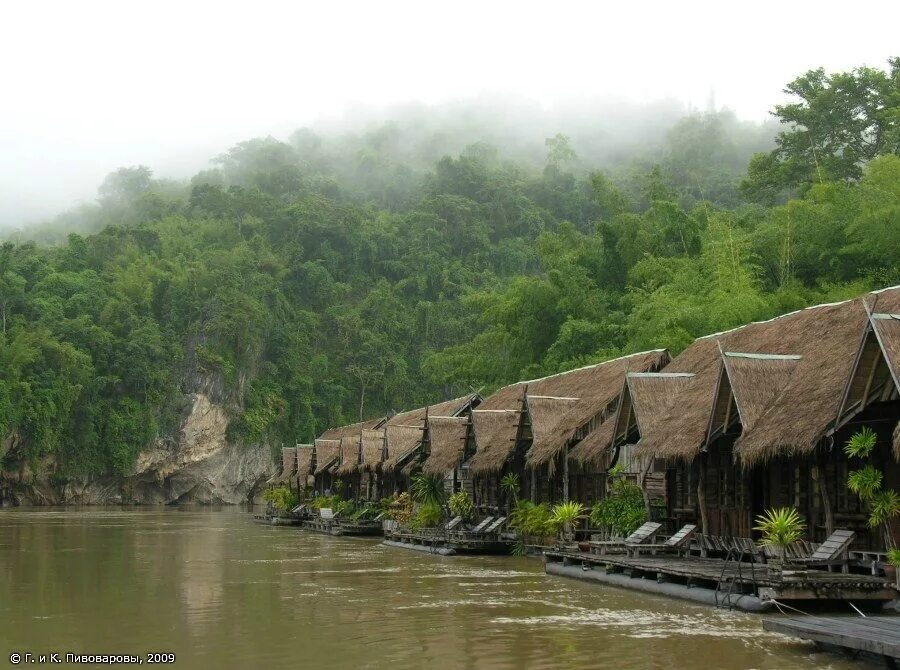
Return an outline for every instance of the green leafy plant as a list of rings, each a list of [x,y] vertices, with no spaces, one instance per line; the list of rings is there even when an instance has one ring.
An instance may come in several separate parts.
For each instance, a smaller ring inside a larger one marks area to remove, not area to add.
[[[445,494],[443,478],[437,475],[431,475],[424,473],[413,475],[411,483],[410,490],[413,500],[421,504],[431,504],[439,506],[443,503]]]
[[[877,442],[877,437],[874,431],[867,426],[862,428],[851,437],[844,446],[845,453],[850,457],[865,458],[869,457]]]
[[[900,568],[900,548],[890,548],[887,553],[887,559],[889,563],[895,567]]]
[[[411,521],[411,526],[415,531],[424,528],[432,528],[437,526],[441,523],[443,516],[441,505],[430,502],[419,506],[414,515]]]
[[[511,472],[503,476],[500,481],[500,489],[505,494],[507,502],[507,510],[511,509],[518,497],[520,489],[520,484],[518,474]]]
[[[776,549],[781,556],[785,548],[801,538],[805,527],[796,509],[787,507],[768,510],[756,518],[757,525],[754,529],[762,532],[761,546],[768,546]]]
[[[274,508],[284,513],[288,512],[296,506],[299,502],[299,497],[287,487],[282,486],[268,489],[263,493],[263,498],[272,504]]]
[[[465,521],[471,520],[475,515],[475,505],[466,491],[461,491],[451,496],[448,502],[449,509],[453,516],[459,516]]]
[[[412,518],[414,509],[414,503],[409,493],[405,492],[397,495],[390,499],[389,508],[389,517],[403,526],[409,524]]]
[[[525,536],[540,537],[555,533],[555,529],[551,524],[551,510],[547,503],[537,504],[527,500],[518,500],[510,515],[510,526],[520,534]]]
[[[848,488],[852,491],[857,494],[860,499],[864,501],[870,501],[881,488],[883,477],[882,473],[869,464],[863,468],[850,472],[848,476]]]
[[[893,519],[900,514],[900,495],[895,489],[883,489],[883,473],[870,464],[866,464],[863,468],[849,472],[847,485],[869,508],[868,526],[872,528],[881,528],[886,549],[890,550],[896,546],[892,532]],[[844,447],[847,456],[861,459],[870,457],[877,443],[876,433],[870,427],[863,427],[848,440]]]
[[[646,509],[642,490],[638,485],[624,477],[621,470],[614,469],[610,472],[609,489],[605,498],[597,503],[591,508],[590,517],[591,524],[620,536],[626,536],[630,534],[647,521]]]
[[[577,520],[585,511],[584,505],[578,502],[572,501],[556,504],[551,511],[550,522],[553,527],[562,532],[564,538],[570,538],[573,526]]]

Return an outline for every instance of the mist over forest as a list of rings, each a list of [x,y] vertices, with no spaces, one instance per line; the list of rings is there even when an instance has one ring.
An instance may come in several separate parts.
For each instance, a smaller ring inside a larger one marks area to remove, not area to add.
[[[385,117],[363,112],[277,137],[253,137],[225,149],[189,179],[173,179],[142,164],[122,166],[99,183],[96,201],[11,233],[0,249],[0,434],[4,435],[3,468],[51,468],[59,477],[128,472],[142,448],[177,427],[184,393],[212,387],[229,413],[228,439],[245,444],[307,442],[327,427],[608,359],[626,353],[667,346],[676,354],[695,337],[900,281],[900,59],[877,68],[799,73],[770,121],[758,125],[705,102],[696,112],[668,102],[642,106],[618,102],[544,111],[515,101],[395,108]]]

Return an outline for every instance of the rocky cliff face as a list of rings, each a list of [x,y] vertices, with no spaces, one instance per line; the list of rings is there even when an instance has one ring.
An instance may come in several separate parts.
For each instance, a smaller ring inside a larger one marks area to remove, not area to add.
[[[247,445],[231,443],[225,438],[228,420],[224,405],[216,402],[205,391],[186,396],[186,408],[177,435],[159,439],[137,458],[133,472],[126,477],[60,482],[53,476],[53,462],[43,464],[40,476],[26,467],[20,471],[0,473],[0,504],[161,504],[191,502],[210,504],[222,503],[233,504],[251,501],[258,495],[264,482],[276,471],[270,448],[264,444]]]

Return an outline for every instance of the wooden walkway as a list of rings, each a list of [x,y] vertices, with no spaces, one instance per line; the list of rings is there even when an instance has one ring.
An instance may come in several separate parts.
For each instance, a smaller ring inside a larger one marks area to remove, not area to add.
[[[608,572],[623,572],[633,577],[650,577],[660,581],[677,581],[692,586],[704,586],[726,592],[741,593],[755,592],[762,600],[890,600],[896,596],[886,579],[869,575],[849,574],[819,570],[786,570],[780,573],[770,572],[766,564],[731,561],[721,559],[687,556],[643,556],[630,558],[622,554],[599,555],[583,552],[555,551],[545,551],[546,561],[558,561],[569,564],[578,563],[605,567]]]
[[[787,634],[824,645],[829,645],[857,652],[861,651],[875,654],[884,658],[890,668],[895,668],[900,657],[900,616],[870,616],[866,617],[838,616],[804,616],[800,617],[768,618],[763,620],[764,630]]]
[[[414,545],[426,547],[445,548],[451,550],[455,553],[476,554],[508,554],[512,549],[514,543],[510,540],[501,539],[495,535],[486,537],[463,532],[437,533],[393,531],[384,533],[387,540],[404,545]]]

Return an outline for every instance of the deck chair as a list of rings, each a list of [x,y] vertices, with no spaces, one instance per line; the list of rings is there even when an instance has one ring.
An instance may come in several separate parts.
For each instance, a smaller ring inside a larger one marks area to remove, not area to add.
[[[643,553],[648,552],[652,554],[663,553],[679,553],[686,551],[693,537],[697,527],[693,524],[686,524],[679,531],[661,543],[643,544],[645,543],[625,543],[626,553],[631,557],[637,556]]]
[[[833,567],[840,566],[843,572],[849,572],[848,548],[855,537],[855,532],[845,529],[837,529],[807,558],[798,558],[784,557],[785,567],[793,566],[816,567],[827,567],[830,572]]]
[[[337,515],[332,508],[321,508],[319,511],[320,518],[323,520],[332,520],[336,519]]]
[[[619,551],[622,550],[628,545],[642,544],[651,540],[659,531],[662,526],[656,522],[646,522],[630,535],[622,540],[593,541],[589,542],[589,546],[592,553],[598,553],[603,556],[610,549]]]
[[[461,524],[463,520],[461,516],[455,516],[452,520],[448,521],[445,527],[446,531],[451,531],[457,528]]]
[[[486,535],[490,535],[499,531],[501,527],[506,521],[506,517],[498,517],[489,525],[485,528],[481,534]]]

